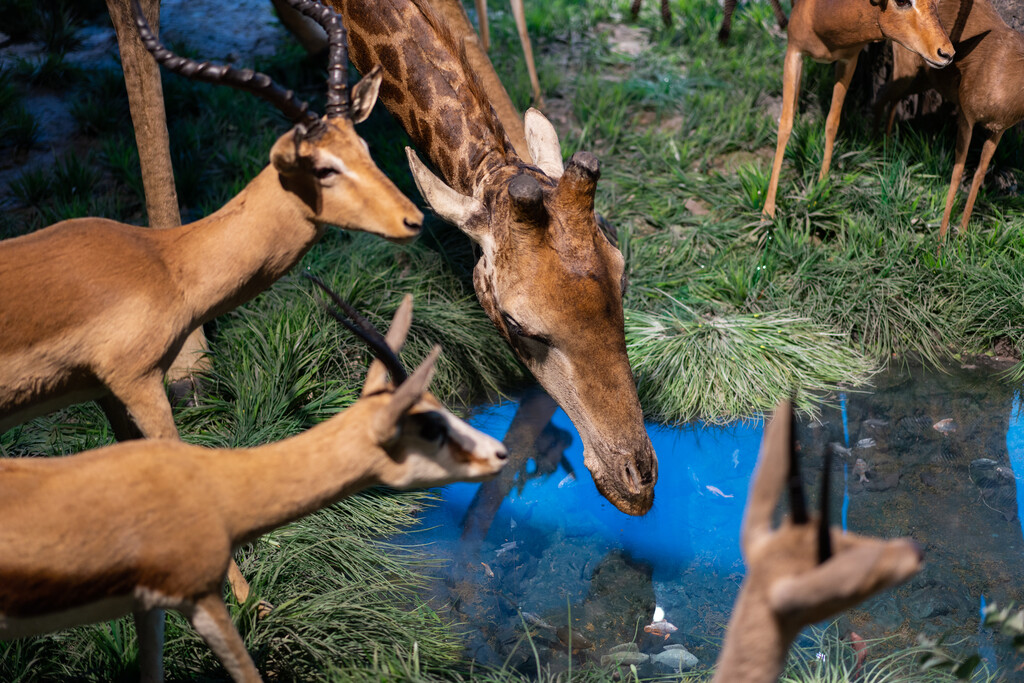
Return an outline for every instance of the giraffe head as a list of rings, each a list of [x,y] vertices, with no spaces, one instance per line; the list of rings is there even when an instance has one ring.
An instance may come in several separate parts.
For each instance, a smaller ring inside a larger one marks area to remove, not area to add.
[[[641,516],[651,508],[658,463],[645,426],[626,352],[622,298],[625,259],[598,228],[593,198],[600,173],[598,160],[588,152],[577,152],[564,167],[555,129],[540,112],[532,109],[525,116],[527,140],[535,166],[517,161],[496,167],[478,187],[474,197],[460,193],[428,170],[410,148],[407,152],[415,182],[435,213],[467,233],[483,251],[474,271],[474,286],[486,312],[521,360],[568,415],[581,434],[586,464],[600,493],[625,513]]]

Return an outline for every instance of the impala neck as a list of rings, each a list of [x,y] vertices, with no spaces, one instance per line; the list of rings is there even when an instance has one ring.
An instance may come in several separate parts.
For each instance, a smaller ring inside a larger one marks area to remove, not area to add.
[[[240,193],[214,214],[180,228],[161,232],[166,244],[165,259],[172,275],[180,283],[181,295],[189,303],[196,325],[206,322],[252,299],[291,269],[322,235],[324,228],[314,222],[312,210],[295,195],[282,187],[278,172],[269,164]]]
[[[377,64],[384,66],[380,99],[391,113],[399,119],[417,148],[425,153],[447,183],[464,195],[473,196],[489,175],[516,158],[482,88],[472,75],[461,46],[424,0],[329,0],[329,4],[341,13],[349,32],[351,60],[363,74]]]
[[[361,445],[368,416],[356,404],[338,415],[298,435],[282,441],[250,449],[223,450],[217,453],[214,468],[223,488],[220,503],[234,546],[251,541],[260,535],[379,482],[371,455],[380,451],[371,444]]]
[[[853,2],[849,0],[815,0],[812,11],[814,31],[830,50],[835,51],[885,39],[878,22],[879,7],[865,0]]]

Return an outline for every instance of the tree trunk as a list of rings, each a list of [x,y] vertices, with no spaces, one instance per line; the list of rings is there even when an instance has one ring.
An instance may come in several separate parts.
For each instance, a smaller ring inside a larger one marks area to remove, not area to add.
[[[105,0],[117,35],[133,125],[137,142],[149,224],[153,228],[177,227],[181,222],[170,155],[168,135],[159,66],[146,49],[139,38],[129,0]],[[201,326],[191,333],[167,374],[174,394],[181,399],[194,389],[193,372],[209,368],[209,362],[205,355],[207,344]],[[140,0],[143,10],[155,34],[159,31],[159,0]]]

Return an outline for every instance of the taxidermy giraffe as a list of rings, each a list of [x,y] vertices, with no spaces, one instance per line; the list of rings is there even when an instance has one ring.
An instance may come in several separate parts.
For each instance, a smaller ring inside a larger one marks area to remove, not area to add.
[[[437,346],[410,376],[394,354],[401,348],[411,323],[411,296],[406,296],[385,339],[354,311],[349,326],[369,343],[378,357],[369,368],[361,397],[347,409],[302,434],[277,443],[246,449],[209,449],[172,440],[133,441],[62,458],[21,458],[0,460],[0,639],[21,638],[133,613],[139,636],[139,660],[143,681],[162,681],[163,611],[178,610],[192,623],[236,683],[253,683],[262,680],[223,602],[223,587],[233,550],[268,532],[370,486],[381,485],[403,488],[443,485],[454,481],[481,481],[501,471],[507,457],[503,444],[454,417],[427,390],[439,351]],[[341,311],[327,310],[344,322]]]
[[[923,552],[909,537],[885,540],[845,532],[828,524],[830,458],[826,455],[823,471],[820,515],[812,516],[807,512],[800,472],[793,409],[788,401],[779,404],[771,421],[765,427],[759,459],[753,478],[741,530],[740,543],[747,570],[729,622],[713,681],[717,683],[758,683],[776,681],[785,664],[790,646],[802,628],[830,617],[914,576],[923,567]],[[784,488],[788,489],[791,516],[774,529],[772,517]]]
[[[106,0],[108,11],[116,33],[139,156],[141,174],[150,228],[170,228],[179,226],[181,221],[170,155],[169,142],[159,68],[142,44],[136,29],[130,0]],[[207,346],[202,327],[198,327],[187,338],[180,352],[168,370],[167,376],[173,395],[183,398],[195,390],[195,373],[211,368],[206,354]],[[152,17],[154,34],[159,32],[159,14],[160,0],[142,0],[146,16]]]
[[[585,462],[599,491],[623,512],[639,515],[651,509],[658,462],[647,434],[626,352],[622,298],[625,272],[623,256],[600,232],[594,210],[594,196],[600,172],[598,160],[588,152],[577,152],[564,167],[555,129],[537,110],[525,114],[527,142],[536,166],[525,164],[513,149],[467,61],[463,47],[424,0],[330,0],[345,18],[354,64],[364,73],[379,61],[384,78],[379,96],[442,176],[434,174],[408,149],[413,178],[436,214],[457,226],[479,245],[481,254],[474,270],[474,287],[486,312],[519,357],[571,418],[583,438]]]
[[[896,102],[907,95],[934,88],[946,99],[958,105],[956,155],[939,234],[939,244],[943,242],[948,229],[954,202],[959,188],[974,127],[980,124],[985,136],[980,159],[971,184],[960,225],[960,231],[966,231],[980,186],[1003,133],[1024,119],[1024,36],[1006,24],[988,0],[939,0],[939,15],[943,26],[947,27],[956,52],[952,64],[944,69],[935,69],[917,54],[893,43],[893,78],[879,94],[875,107],[876,117],[889,107],[886,135],[891,134]]]
[[[448,25],[457,42],[461,42],[470,67],[486,93],[516,152],[525,163],[533,162],[527,145],[523,117],[515,106],[496,73],[487,55],[487,45],[475,31],[460,0],[427,0],[433,8]],[[283,23],[308,51],[315,54],[326,48],[326,35],[320,27],[291,8],[285,0],[271,0]],[[486,25],[486,13],[481,16]],[[522,28],[525,32],[525,17]]]

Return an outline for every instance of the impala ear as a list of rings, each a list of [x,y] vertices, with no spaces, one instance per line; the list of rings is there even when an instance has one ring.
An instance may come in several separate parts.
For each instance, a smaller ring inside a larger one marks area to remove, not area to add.
[[[440,346],[435,346],[426,358],[407,380],[396,388],[387,407],[376,415],[374,426],[376,434],[382,443],[392,440],[399,421],[422,397],[427,390],[434,373],[436,363],[441,351]]]
[[[277,139],[270,152],[270,162],[278,172],[284,175],[289,175],[294,173],[298,170],[299,160],[298,126],[297,125]]]
[[[377,99],[382,79],[381,66],[376,64],[354,87],[351,94],[350,115],[353,124],[361,123],[368,117]]]
[[[765,426],[757,463],[751,482],[745,514],[741,528],[741,548],[745,554],[757,537],[771,533],[773,513],[784,488],[788,475],[791,444],[791,433],[793,426],[790,401],[783,401],[778,404],[772,417]]]
[[[551,180],[557,180],[563,175],[563,167],[561,151],[557,133],[548,119],[538,110],[532,107],[524,114],[524,123],[527,146],[535,165],[543,171]]]
[[[393,317],[391,325],[385,337],[388,346],[397,356],[404,344],[411,326],[412,314],[412,294],[406,294]],[[387,387],[387,370],[383,362],[375,359],[371,364],[367,374],[362,393],[363,396],[379,392]]]
[[[455,225],[477,242],[482,238],[482,232],[473,226],[472,218],[483,215],[486,210],[482,203],[472,197],[462,195],[448,185],[427,168],[412,148],[406,147],[406,152],[412,174],[418,189],[430,206],[431,210],[441,218]],[[487,221],[482,221],[485,227]]]

